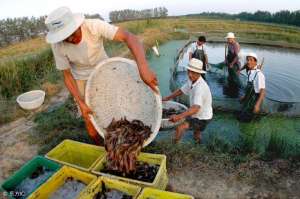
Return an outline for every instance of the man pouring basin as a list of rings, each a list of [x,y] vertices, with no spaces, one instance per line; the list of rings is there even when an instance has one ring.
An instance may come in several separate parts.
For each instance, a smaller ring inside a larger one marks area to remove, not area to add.
[[[97,64],[108,57],[104,49],[103,42],[104,39],[112,40],[121,42],[125,42],[135,58],[141,78],[152,90],[156,91],[157,81],[156,75],[151,71],[145,58],[145,55],[143,47],[136,36],[120,28],[105,22],[99,19],[85,19],[84,15],[72,13],[70,9],[66,7],[60,7],[49,14],[45,21],[45,23],[49,31],[46,37],[46,41],[51,44],[51,46],[54,56],[57,69],[63,71],[64,81],[65,84],[79,106],[86,125],[89,136],[93,139],[96,144],[100,144],[100,137],[90,120],[89,115],[92,111],[86,104],[84,100],[85,86],[87,79]]]
[[[213,116],[212,101],[212,97],[210,89],[206,82],[202,77],[201,74],[207,73],[202,69],[203,65],[202,61],[192,57],[187,67],[187,71],[189,80],[179,89],[175,91],[170,95],[163,98],[163,101],[167,101],[177,97],[183,94],[188,95],[190,100],[190,107],[187,111],[177,115],[172,115],[169,120],[173,122],[177,122],[183,119],[187,120],[181,124],[176,128],[175,143],[179,142],[184,133],[188,128],[192,128],[194,132],[194,138],[196,143],[201,143],[201,134],[205,129],[208,123],[209,123]]]

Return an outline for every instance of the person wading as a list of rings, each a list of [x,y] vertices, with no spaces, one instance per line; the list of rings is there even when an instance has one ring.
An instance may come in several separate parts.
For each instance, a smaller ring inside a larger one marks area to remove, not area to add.
[[[173,122],[177,122],[183,119],[187,120],[181,124],[176,128],[175,143],[179,142],[184,133],[187,129],[191,127],[194,131],[194,138],[197,144],[201,142],[201,134],[205,129],[207,125],[213,116],[212,101],[212,96],[209,87],[201,75],[202,74],[207,73],[202,69],[203,63],[199,59],[192,58],[189,63],[187,67],[188,75],[189,79],[188,82],[168,96],[163,98],[163,101],[167,101],[177,97],[183,94],[189,95],[190,103],[190,107],[187,111],[177,115],[172,115],[169,120]]]
[[[73,14],[70,9],[66,7],[60,7],[49,14],[45,21],[45,23],[49,31],[46,37],[46,41],[51,44],[57,69],[63,71],[64,81],[65,84],[77,103],[84,119],[89,136],[93,139],[96,144],[100,144],[100,137],[90,120],[89,115],[92,111],[85,102],[84,98],[86,81],[97,64],[108,57],[104,49],[103,42],[104,39],[112,40],[121,42],[125,42],[135,58],[141,78],[151,89],[157,92],[156,87],[158,83],[156,76],[150,69],[146,60],[143,47],[136,36],[120,28],[105,22],[99,19],[85,19],[83,14]]]
[[[206,40],[205,36],[199,36],[198,41],[192,43],[189,49],[189,60],[192,60],[190,59],[195,58],[201,60],[203,64],[203,70],[206,71],[207,71],[208,63],[208,59],[205,46]],[[202,76],[205,80],[205,74],[202,74]]]
[[[240,46],[238,42],[236,40],[234,33],[230,32],[229,32],[225,38],[227,39],[226,50],[227,52],[225,58],[225,62],[228,71],[227,84],[225,88],[224,93],[232,97],[238,97],[239,93],[239,89],[241,86],[241,84],[238,71],[239,71],[241,64],[240,64],[238,55],[240,51]]]
[[[258,62],[257,55],[254,53],[250,53],[246,56],[247,64],[247,85],[245,89],[245,95],[241,98],[242,108],[239,114],[237,119],[242,122],[249,122],[255,118],[256,116],[260,111],[261,106],[265,96],[265,77],[263,73],[258,67],[257,60]]]

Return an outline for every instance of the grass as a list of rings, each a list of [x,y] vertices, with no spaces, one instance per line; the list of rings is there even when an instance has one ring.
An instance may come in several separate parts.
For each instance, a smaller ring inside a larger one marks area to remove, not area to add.
[[[0,92],[1,96],[8,99],[12,97],[35,87],[42,83],[46,79],[50,82],[56,82],[59,76],[57,71],[55,68],[53,61],[53,57],[51,49],[46,49],[39,52],[39,53],[27,55],[19,58],[6,60],[7,61],[0,62],[0,86],[1,84]]]
[[[40,113],[36,116],[34,121],[38,124],[35,129],[32,133],[30,137],[31,142],[40,146],[38,153],[41,154],[45,154],[58,144],[65,139],[70,139],[87,143],[92,143],[92,141],[89,137],[87,133],[85,128],[84,121],[80,118],[76,118],[77,108],[73,101],[70,97],[64,104],[50,111],[46,112]]]
[[[222,154],[231,161],[237,164],[246,161],[249,154],[255,154],[255,157],[267,160],[277,158],[292,158],[300,160],[300,118],[296,118],[286,119],[282,117],[264,117],[259,121],[248,124],[240,124],[231,114],[227,113],[217,112],[212,123],[213,128],[207,128],[204,134],[205,144],[201,146],[189,143],[185,143],[174,146],[169,140],[164,144],[156,144],[161,141],[155,142],[145,149],[149,152],[161,153],[173,155],[178,154],[171,158],[174,158],[183,157],[179,154],[184,153],[193,156],[193,159],[201,155],[208,152],[212,154]],[[65,139],[72,139],[92,143],[86,132],[83,120],[76,118],[76,107],[72,99],[68,99],[64,104],[49,112],[39,113],[35,119],[37,126],[32,136],[32,142],[40,144],[40,153],[45,153],[53,147]]]
[[[248,124],[243,124],[240,126],[244,142],[244,146],[243,147],[246,152],[249,152],[253,151],[261,155],[266,158],[279,155],[285,158],[290,157],[294,157],[300,159],[300,118],[287,118],[276,116],[278,117],[266,117],[262,118],[259,122]]]
[[[27,54],[37,53],[42,49],[49,48],[49,44],[46,43],[44,38],[40,37],[39,37],[32,39],[14,44],[8,46],[3,48],[0,48],[0,60],[2,60],[6,58],[14,58],[19,56],[23,56]]]
[[[51,49],[47,48],[43,49],[36,53],[32,53],[17,57],[11,58],[7,58],[0,60],[0,111],[7,114],[0,114],[0,125],[13,120],[22,116],[25,116],[29,114],[29,112],[27,112],[18,107],[16,103],[16,97],[20,94],[27,91],[35,89],[42,89],[46,91],[48,96],[53,95],[55,85],[59,83],[62,78],[60,73],[56,69],[54,63],[52,54]]]

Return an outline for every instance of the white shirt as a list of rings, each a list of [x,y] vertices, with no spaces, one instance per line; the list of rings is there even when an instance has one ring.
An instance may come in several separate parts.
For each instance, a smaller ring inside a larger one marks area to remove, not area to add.
[[[184,94],[189,95],[190,102],[190,106],[195,105],[196,105],[200,106],[200,110],[195,114],[191,116],[194,118],[198,118],[200,120],[208,120],[212,118],[213,116],[212,101],[212,97],[209,86],[207,84],[204,79],[200,77],[193,85],[190,80],[182,86],[180,90],[184,93]]]
[[[197,42],[195,42],[191,44],[189,49],[188,50],[189,53],[194,53],[196,50],[197,49],[203,50],[205,52],[203,53],[207,55],[206,51],[206,47],[205,44],[204,44],[200,46],[197,45]]]
[[[260,89],[265,89],[265,77],[261,70],[256,67],[252,70],[250,70],[246,73],[249,75],[249,81],[253,81],[253,78],[254,80],[254,82],[253,82],[254,86],[255,93],[259,93],[260,91]],[[255,79],[255,75],[257,73],[256,77]]]
[[[71,69],[72,74],[75,79],[87,80],[90,74],[96,65],[101,61],[108,57],[104,49],[103,42],[104,38],[111,40],[113,39],[119,27],[117,27],[99,19],[86,19],[81,26],[82,34],[82,38],[81,42],[77,45],[65,42],[60,42],[52,45],[52,50],[55,58],[56,66],[58,70],[62,70]]]

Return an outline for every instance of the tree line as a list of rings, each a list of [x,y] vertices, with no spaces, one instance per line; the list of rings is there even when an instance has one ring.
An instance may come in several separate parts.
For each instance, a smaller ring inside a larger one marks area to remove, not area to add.
[[[215,18],[232,19],[236,19],[250,21],[255,21],[273,23],[285,24],[289,25],[300,26],[300,10],[294,11],[284,10],[273,13],[271,13],[267,11],[260,11],[260,10],[253,13],[246,12],[242,12],[238,14],[219,13],[217,12],[202,12],[204,13],[185,15],[188,16],[201,16]]]
[[[39,35],[45,33],[46,29],[44,22],[45,20],[45,16],[42,16],[37,18],[35,17],[9,18],[1,20],[0,21],[0,47],[6,46],[6,45],[24,40],[35,37]]]
[[[163,7],[156,7],[158,8],[139,10],[127,9],[115,11],[111,11],[109,14],[109,18],[111,22],[117,22],[131,20],[140,19],[159,18],[166,17],[168,16],[168,12],[167,8]]]
[[[47,33],[47,29],[44,22],[45,22],[46,16],[42,16],[38,17],[33,17],[9,18],[1,20],[0,21],[0,47],[3,47],[8,45],[14,43],[39,36],[44,35]],[[104,19],[98,14],[85,14],[86,19],[87,18],[97,18]]]
[[[46,35],[47,29],[44,23],[46,16],[42,16],[40,17],[33,17],[11,18],[0,20],[0,47],[3,47],[13,43],[32,38],[42,35]],[[271,13],[267,11],[257,11],[253,13],[246,12],[242,12],[238,14],[233,14],[213,12],[202,12],[204,13],[186,15],[184,16],[199,17],[221,18],[224,19],[235,19],[251,21],[255,21],[273,23],[286,24],[291,25],[300,26],[300,10],[294,11],[283,10],[275,13]],[[140,19],[141,19],[168,17],[168,12],[167,8],[163,7],[156,7],[158,8],[140,10],[124,9],[126,10],[113,11],[109,13],[109,19],[113,22],[118,22],[122,21]],[[98,14],[91,15],[86,15],[87,18],[97,18],[104,19]]]

